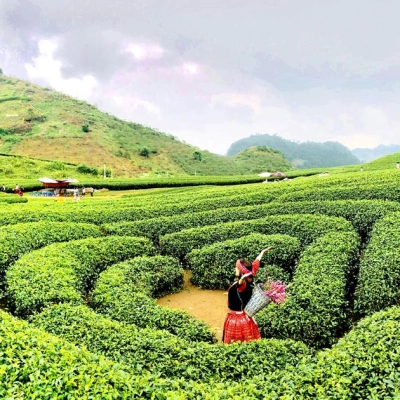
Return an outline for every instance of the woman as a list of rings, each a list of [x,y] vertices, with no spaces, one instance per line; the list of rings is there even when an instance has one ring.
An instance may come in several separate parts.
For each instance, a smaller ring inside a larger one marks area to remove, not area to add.
[[[261,336],[257,325],[254,319],[247,316],[243,311],[251,297],[254,286],[253,283],[253,278],[256,274],[260,265],[260,262],[265,252],[269,251],[270,247],[262,250],[255,260],[252,263],[246,260],[239,259],[236,263],[236,278],[239,279],[228,288],[228,308],[230,309],[224,322],[223,337],[223,342],[228,344],[234,341],[247,341],[259,339]]]

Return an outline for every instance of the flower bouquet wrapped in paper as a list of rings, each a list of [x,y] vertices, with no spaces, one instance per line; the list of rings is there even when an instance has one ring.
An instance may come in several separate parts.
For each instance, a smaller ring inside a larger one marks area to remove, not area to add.
[[[281,304],[286,300],[287,294],[285,291],[288,286],[281,281],[274,281],[270,279],[265,284],[259,284],[254,287],[252,296],[250,300],[246,306],[244,310],[249,317],[253,317],[256,313],[272,302],[276,304]]]

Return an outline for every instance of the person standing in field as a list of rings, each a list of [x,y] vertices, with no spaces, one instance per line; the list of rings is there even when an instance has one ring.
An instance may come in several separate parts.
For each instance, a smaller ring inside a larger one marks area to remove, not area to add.
[[[269,251],[270,247],[262,250],[253,262],[241,259],[237,260],[235,272],[237,280],[228,288],[228,306],[229,310],[224,323],[222,342],[226,344],[236,341],[241,341],[239,342],[254,340],[261,338],[257,323],[244,312],[244,310],[252,295],[254,286],[253,279],[257,272],[262,258],[265,252]]]
[[[398,162],[396,162],[396,169],[399,169],[400,167],[400,163]]]

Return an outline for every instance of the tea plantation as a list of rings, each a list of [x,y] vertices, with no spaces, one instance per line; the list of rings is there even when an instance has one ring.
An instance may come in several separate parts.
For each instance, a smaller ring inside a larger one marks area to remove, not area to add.
[[[182,187],[178,190],[162,189],[117,197],[86,198],[79,202],[39,199],[26,196],[19,202],[14,194],[3,194],[0,211],[0,278],[3,296],[0,329],[0,398],[15,399],[328,399],[400,399],[400,172],[396,171],[371,171],[324,176],[300,177],[288,181],[216,186],[209,179],[206,186]],[[264,256],[257,279],[272,277],[290,283],[288,300],[282,305],[270,305],[256,315],[263,339],[247,343],[221,344],[207,325],[184,312],[160,307],[155,299],[182,290],[184,269],[191,270],[193,283],[204,289],[226,289],[234,277],[234,264],[237,257],[255,258],[266,245],[273,248]]]

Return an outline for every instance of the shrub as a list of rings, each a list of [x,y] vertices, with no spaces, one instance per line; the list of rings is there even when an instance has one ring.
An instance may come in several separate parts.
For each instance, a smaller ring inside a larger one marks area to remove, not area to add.
[[[94,167],[90,167],[86,165],[83,164],[76,166],[77,172],[84,174],[99,175],[99,171],[98,169]]]
[[[311,215],[300,215],[293,215],[269,216],[271,217],[252,220],[218,224],[211,226],[183,230],[175,233],[162,236],[160,239],[161,252],[183,260],[190,251],[210,244],[240,237],[251,233],[274,234],[284,234],[295,237],[299,240],[302,246],[309,244],[318,237],[330,230],[335,230],[339,232],[353,230],[351,224],[342,218],[328,217],[320,215],[315,216]]]
[[[101,235],[100,229],[93,225],[73,223],[54,222],[50,224],[47,222],[38,222],[34,223],[26,223],[0,227],[0,278],[2,278],[7,268],[19,258],[26,253],[55,242],[67,241],[80,239],[88,237],[95,237]]]
[[[190,341],[204,341],[212,343],[216,340],[214,335],[205,323],[198,321],[186,312],[164,308],[157,305],[154,300],[149,297],[147,293],[152,292],[156,294],[163,288],[157,289],[150,287],[144,292],[139,292],[140,288],[136,283],[136,279],[132,280],[131,274],[129,274],[130,266],[136,264],[138,260],[132,260],[127,263],[112,266],[102,273],[92,294],[91,303],[95,310],[115,320],[135,325],[140,328],[163,329],[183,339]],[[157,263],[163,268],[165,259],[158,258],[149,263],[150,260],[147,261],[149,265]],[[174,286],[173,290],[177,290]]]
[[[149,151],[147,148],[143,148],[139,149],[139,155],[143,157],[148,157],[150,152]]]
[[[272,368],[284,368],[290,365],[296,366],[303,357],[312,353],[303,344],[289,340],[284,341],[276,340],[263,340],[240,344],[238,343],[228,346],[221,344],[212,345],[204,343],[189,343],[166,332],[147,329],[139,329],[134,326],[117,322],[104,317],[83,306],[74,307],[65,304],[48,307],[40,314],[35,315],[30,321],[34,326],[44,329],[49,333],[56,334],[73,343],[86,346],[91,352],[107,356],[109,359],[129,365],[132,372],[139,373],[146,371],[163,378],[182,379],[200,382],[215,379],[226,381],[246,381],[250,375],[264,375],[269,373]]]
[[[200,249],[191,251],[188,255],[188,267],[192,272],[192,282],[200,287],[210,289],[225,289],[233,282],[235,263],[238,258],[246,258],[254,260],[261,250],[269,245],[273,248],[263,256],[262,261],[268,263],[284,268],[287,272],[291,272],[298,257],[300,252],[300,245],[298,240],[286,235],[273,235],[251,234],[237,239],[229,240],[204,247]],[[260,272],[264,269],[260,266]],[[261,276],[257,274],[256,279]]]
[[[112,237],[82,239],[65,243],[57,243],[32,252],[24,256],[8,269],[6,276],[6,280],[8,287],[8,298],[10,307],[17,316],[26,317],[40,310],[47,305],[67,302],[74,304],[83,303],[82,296],[86,296],[93,287],[98,275],[109,266],[122,260],[145,254],[153,254],[155,250],[148,240],[143,238],[123,237]]]
[[[389,306],[400,304],[400,252],[399,248],[400,232],[400,213],[394,213],[377,222],[374,227],[370,239],[360,263],[360,269],[358,277],[358,282],[355,293],[355,311],[359,316],[363,316],[371,314]]]
[[[308,345],[319,348],[332,345],[348,327],[346,311],[348,307],[347,279],[354,273],[354,266],[358,256],[360,241],[355,232],[334,232],[326,233],[306,248],[302,254],[294,273],[293,279],[288,290],[290,294],[285,304],[278,306],[271,304],[256,315],[262,337],[289,338],[302,341]]]

